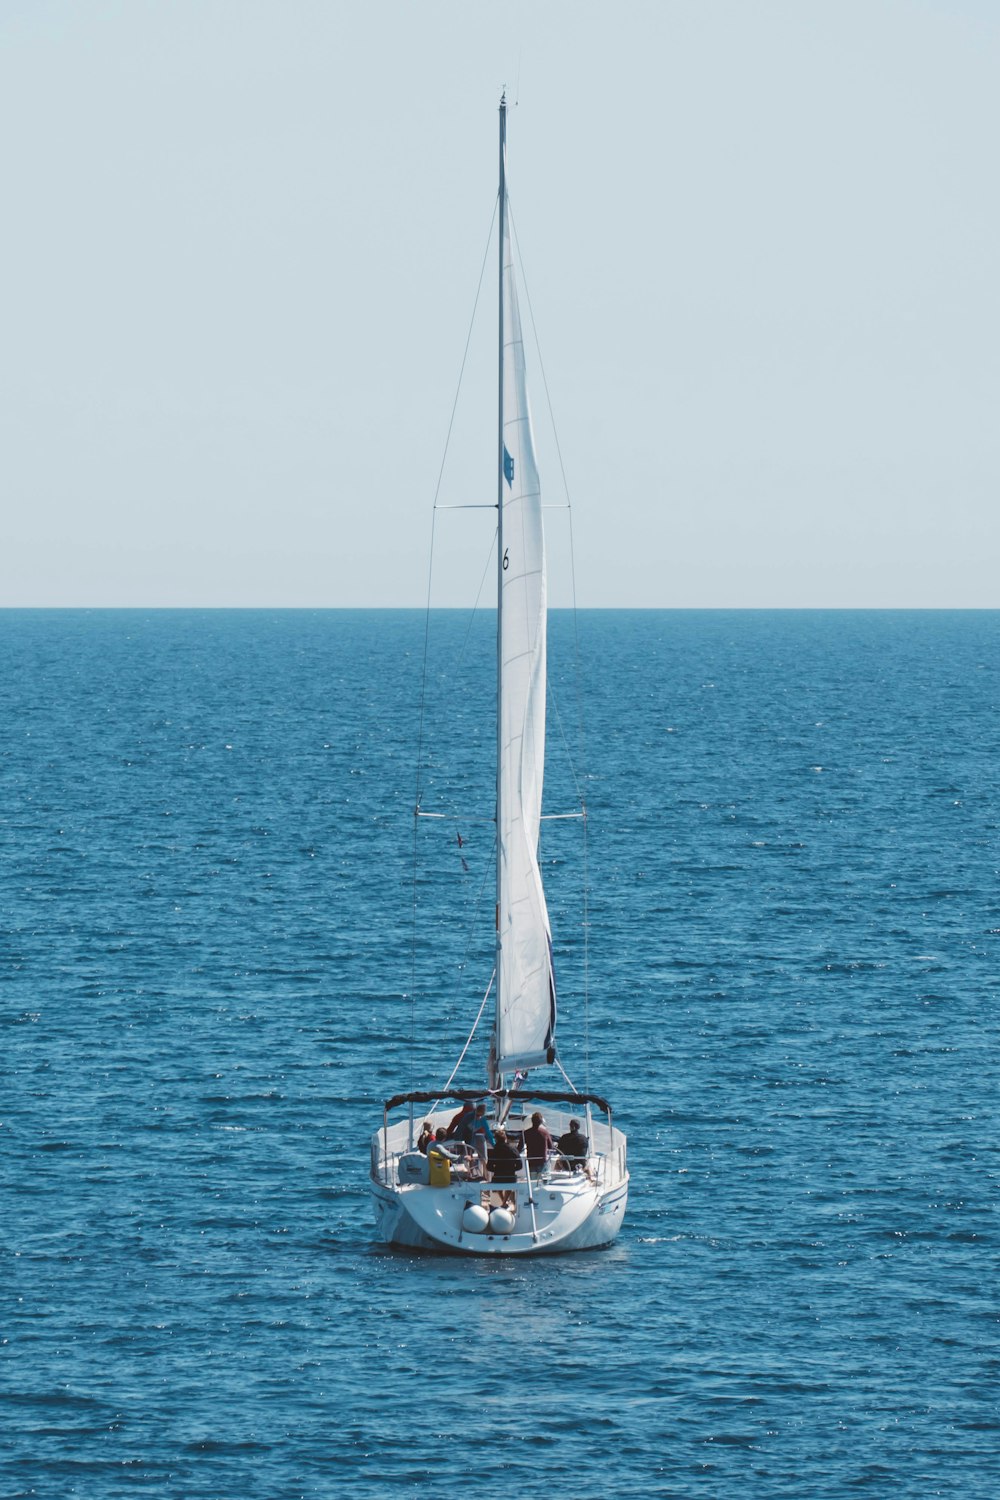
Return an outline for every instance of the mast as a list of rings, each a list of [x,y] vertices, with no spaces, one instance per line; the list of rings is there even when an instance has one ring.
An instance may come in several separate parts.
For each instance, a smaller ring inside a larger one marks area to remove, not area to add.
[[[502,863],[500,846],[501,820],[503,656],[502,621],[504,551],[503,532],[504,432],[504,259],[506,224],[506,96],[504,90],[499,107],[499,185],[498,218],[499,227],[498,282],[498,444],[497,461],[497,696],[496,713],[497,735],[496,805],[497,849],[496,858],[496,917],[494,1059],[499,1040],[502,959],[500,925]],[[496,1088],[501,1081],[494,1062],[489,1083]]]

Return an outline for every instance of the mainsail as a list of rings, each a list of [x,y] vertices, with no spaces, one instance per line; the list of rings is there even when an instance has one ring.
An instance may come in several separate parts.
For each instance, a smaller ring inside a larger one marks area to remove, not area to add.
[[[546,670],[546,583],[540,488],[525,378],[523,342],[514,280],[508,215],[502,211],[503,348],[501,522],[499,670],[500,680],[498,799],[498,924],[499,966],[494,1067],[499,1075],[554,1060],[555,994],[549,922],[537,857],[544,769]]]

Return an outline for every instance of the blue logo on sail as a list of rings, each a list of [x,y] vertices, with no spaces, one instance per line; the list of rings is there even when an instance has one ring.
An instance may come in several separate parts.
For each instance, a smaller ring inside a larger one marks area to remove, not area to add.
[[[504,445],[503,454],[503,472],[509,486],[512,487],[514,474],[514,462],[513,458]]]

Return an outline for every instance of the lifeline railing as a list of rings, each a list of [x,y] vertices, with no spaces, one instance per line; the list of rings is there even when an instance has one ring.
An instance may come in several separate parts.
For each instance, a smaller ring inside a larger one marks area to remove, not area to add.
[[[490,1177],[467,1177],[459,1174],[452,1178],[451,1185],[501,1190],[521,1189],[529,1192],[541,1186],[570,1182],[578,1175],[577,1170],[556,1170],[551,1162],[547,1162],[541,1173],[531,1173],[529,1177],[520,1176],[513,1182],[496,1181]],[[404,1156],[412,1156],[413,1148],[384,1154],[379,1148],[379,1136],[374,1136],[371,1145],[371,1176],[387,1186],[400,1186],[399,1163]],[[606,1152],[591,1152],[587,1158],[587,1177],[596,1186],[609,1186],[608,1166],[612,1161],[616,1162],[619,1181],[625,1174],[625,1146],[619,1145]],[[522,1157],[522,1168],[528,1173],[526,1161]]]
[[[613,1124],[611,1107],[605,1098],[595,1094],[521,1088],[491,1094],[499,1107],[499,1118],[504,1119],[512,1103],[538,1102],[568,1104],[575,1108],[586,1106],[589,1122],[591,1105],[595,1105],[606,1115],[609,1145],[613,1150]],[[491,1096],[489,1090],[451,1089],[445,1092],[438,1090],[422,1090],[394,1095],[384,1104],[382,1135],[382,1157],[387,1161],[389,1157],[388,1138],[388,1117],[391,1110],[403,1104],[411,1104],[411,1133],[412,1129],[412,1105],[418,1103],[438,1105],[446,1098],[457,1101],[478,1103]],[[378,1177],[378,1170],[375,1164],[373,1143],[373,1177]]]

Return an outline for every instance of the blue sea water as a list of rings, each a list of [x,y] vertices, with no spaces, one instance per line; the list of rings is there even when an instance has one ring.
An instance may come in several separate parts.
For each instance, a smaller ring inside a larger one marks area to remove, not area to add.
[[[391,1091],[448,1077],[489,976],[490,621],[434,616],[423,729],[418,711],[425,622],[418,612],[5,612],[0,614],[2,979],[0,1495],[13,1497],[443,1497],[482,1492],[533,1497],[958,1497],[991,1500],[1000,1492],[997,969],[1000,776],[1000,613],[593,612],[552,618],[550,808],[567,811],[579,788],[588,803],[589,966],[576,902],[583,863],[580,823],[547,823],[542,846],[561,994],[559,1042],[570,1075],[610,1097],[631,1141],[632,1201],[620,1241],[608,1251],[519,1263],[411,1256],[375,1244],[367,1191],[368,1138]],[[422,807],[455,816],[420,824],[413,881],[416,764]],[[566,663],[578,651],[585,669],[578,703]],[[484,1049],[476,1038],[463,1077],[478,1082]]]

